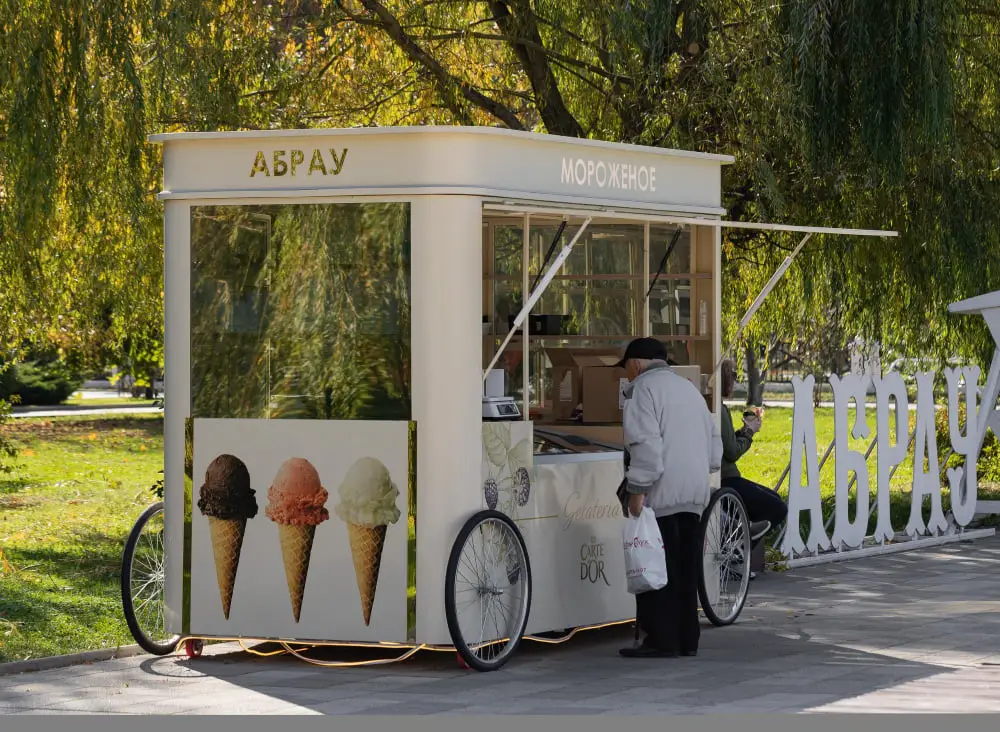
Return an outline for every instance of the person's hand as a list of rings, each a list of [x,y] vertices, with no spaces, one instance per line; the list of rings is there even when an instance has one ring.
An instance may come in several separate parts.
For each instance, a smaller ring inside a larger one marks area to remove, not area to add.
[[[628,503],[630,516],[637,517],[641,514],[644,504],[645,495],[641,494],[629,494]]]

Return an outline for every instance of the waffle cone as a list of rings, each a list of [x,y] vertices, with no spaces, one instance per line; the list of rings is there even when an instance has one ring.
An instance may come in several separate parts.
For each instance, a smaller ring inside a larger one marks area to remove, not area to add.
[[[362,607],[365,626],[369,625],[374,601],[387,526],[366,526],[355,524],[348,524],[351,551]]]
[[[279,537],[287,583],[295,621],[299,621],[314,535],[316,526],[311,526],[278,524]]]
[[[232,599],[238,566],[246,525],[246,519],[221,519],[213,517],[208,517],[210,532],[217,575],[217,579],[224,616],[229,620]]]

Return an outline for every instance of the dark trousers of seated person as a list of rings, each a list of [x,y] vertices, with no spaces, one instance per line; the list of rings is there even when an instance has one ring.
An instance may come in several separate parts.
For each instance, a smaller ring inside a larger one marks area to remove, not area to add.
[[[656,519],[665,547],[668,582],[661,590],[637,594],[637,624],[647,636],[645,643],[671,654],[696,652],[699,644],[700,630],[698,588],[699,568],[701,561],[700,530],[700,515],[693,513],[681,513]]]
[[[764,486],[742,477],[732,477],[721,480],[721,485],[735,490],[740,496],[747,511],[750,522],[769,521],[774,529],[783,522],[787,516],[787,505],[778,493]]]

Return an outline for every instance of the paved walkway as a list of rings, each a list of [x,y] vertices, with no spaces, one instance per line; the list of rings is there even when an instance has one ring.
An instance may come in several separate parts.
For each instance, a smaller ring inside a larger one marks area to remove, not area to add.
[[[162,408],[153,406],[130,406],[126,405],[102,407],[89,407],[85,405],[62,405],[51,408],[28,408],[12,411],[11,418],[47,418],[102,415],[143,414],[163,413]]]
[[[1000,539],[759,576],[752,586],[752,602],[737,625],[721,629],[705,627],[699,657],[671,660],[624,660],[615,651],[630,641],[628,629],[617,628],[583,634],[560,647],[526,643],[505,669],[488,675],[459,670],[451,653],[426,654],[392,666],[324,669],[287,657],[255,658],[230,645],[211,646],[202,659],[137,657],[72,668],[0,678],[0,713],[78,713],[521,714],[631,714],[777,712],[1000,712]]]

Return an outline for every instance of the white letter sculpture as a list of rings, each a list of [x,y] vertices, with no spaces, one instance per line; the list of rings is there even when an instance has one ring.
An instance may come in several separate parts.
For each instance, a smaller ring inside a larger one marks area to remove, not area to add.
[[[835,412],[834,418],[836,459],[835,468],[835,523],[832,544],[839,549],[843,545],[851,549],[862,546],[867,531],[869,508],[869,476],[864,453],[850,449],[848,437],[849,405],[853,397],[856,405],[855,419],[851,433],[854,438],[867,438],[870,431],[865,418],[867,387],[871,379],[853,373],[840,377],[832,375],[829,380],[834,392]],[[850,476],[852,472],[857,476],[855,521],[850,522]]]
[[[910,518],[906,528],[906,533],[915,538],[927,532],[936,533],[946,531],[947,525],[942,506],[940,475],[940,467],[938,462],[933,388],[934,372],[916,374],[918,392],[917,405],[917,420],[914,453],[913,482]],[[926,495],[931,497],[931,512],[929,520],[925,526],[922,513],[923,499]],[[924,470],[925,451],[929,467]]]
[[[972,521],[976,510],[978,486],[977,471],[977,459],[982,442],[979,433],[979,409],[977,408],[978,386],[980,371],[978,367],[946,370],[949,398],[949,421],[950,435],[953,451],[965,458],[964,467],[952,468],[947,470],[951,497],[952,512],[958,525],[964,527]],[[965,377],[966,415],[966,425],[964,435],[961,428],[959,408],[959,377]]]
[[[810,375],[803,379],[794,376],[792,381],[794,394],[792,445],[789,480],[788,518],[782,551],[788,557],[801,553],[807,548],[812,552],[830,548],[830,541],[824,530],[821,500],[813,401],[814,377]],[[810,512],[810,531],[808,541],[803,543],[800,528],[800,513],[803,509]],[[805,451],[806,485],[801,485],[803,450]]]
[[[894,538],[895,532],[891,520],[890,478],[895,467],[903,462],[908,450],[909,422],[909,405],[906,387],[901,375],[893,370],[881,378],[875,377],[874,382],[876,392],[877,414],[877,521],[874,537],[877,542],[883,543]],[[889,420],[890,414],[890,400],[895,400],[895,421],[896,443],[892,446]]]

